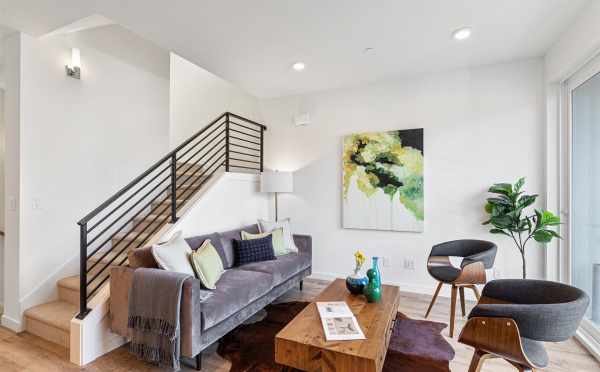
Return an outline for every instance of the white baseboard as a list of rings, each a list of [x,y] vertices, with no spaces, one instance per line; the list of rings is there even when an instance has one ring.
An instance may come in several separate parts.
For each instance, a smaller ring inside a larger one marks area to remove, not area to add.
[[[17,333],[22,332],[24,329],[22,322],[9,317],[7,315],[3,314],[0,321],[1,325]]]
[[[436,283],[432,286],[412,283],[390,281],[386,281],[384,277],[383,284],[395,285],[400,287],[400,291],[419,294],[424,294],[432,296],[435,290]],[[339,278],[344,278],[345,276],[341,274],[337,274],[318,272],[312,272],[311,278],[330,281]],[[451,296],[450,285],[444,285],[440,291],[439,296],[450,298]],[[477,301],[471,290],[465,290],[465,299],[471,301]],[[481,292],[482,286],[478,286]]]

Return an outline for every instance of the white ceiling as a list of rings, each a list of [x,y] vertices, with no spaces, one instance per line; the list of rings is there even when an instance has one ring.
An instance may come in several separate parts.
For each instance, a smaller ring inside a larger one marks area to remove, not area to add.
[[[355,85],[383,79],[540,56],[546,51],[582,10],[589,0],[257,0],[248,1],[236,0],[205,1],[179,0],[61,0],[58,8],[56,0],[0,0],[0,22],[33,35],[41,35],[93,14],[101,14],[163,47],[182,56],[260,97],[272,97]],[[462,43],[451,39],[451,32],[462,26],[472,26],[474,37]],[[291,63],[302,60],[308,66],[304,72],[298,73],[291,70]],[[367,46],[375,49],[368,55],[362,52]]]

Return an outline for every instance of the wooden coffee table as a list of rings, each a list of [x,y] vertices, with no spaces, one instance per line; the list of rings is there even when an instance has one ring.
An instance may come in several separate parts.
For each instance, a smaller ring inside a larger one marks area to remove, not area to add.
[[[366,340],[336,341],[326,341],[319,314],[315,302],[311,303],[278,333],[275,340],[275,359],[277,363],[306,371],[373,372],[378,372],[382,370],[392,330],[398,309],[400,294],[398,286],[382,285],[382,300],[378,303],[367,303],[364,296],[351,295],[347,290],[343,279],[336,279],[316,298],[314,302],[330,301],[344,301],[349,305],[366,337]]]

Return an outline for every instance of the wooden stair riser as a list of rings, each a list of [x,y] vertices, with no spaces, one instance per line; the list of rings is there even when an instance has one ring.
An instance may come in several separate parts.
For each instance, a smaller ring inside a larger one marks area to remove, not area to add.
[[[59,299],[70,303],[75,305],[79,305],[79,292],[80,294],[79,288],[75,290],[70,288],[58,286],[58,293]]]
[[[35,335],[41,338],[54,343],[62,346],[66,348],[70,348],[70,332],[64,330],[47,324],[44,322],[34,319],[30,318],[26,316],[25,321],[26,324],[25,328],[28,333]]]

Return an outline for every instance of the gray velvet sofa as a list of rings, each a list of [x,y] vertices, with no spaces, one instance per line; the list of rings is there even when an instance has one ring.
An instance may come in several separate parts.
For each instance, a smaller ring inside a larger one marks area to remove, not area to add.
[[[184,281],[181,308],[181,356],[199,359],[199,355],[203,350],[287,291],[295,286],[302,286],[302,280],[311,274],[312,260],[312,240],[310,236],[302,235],[294,235],[294,241],[300,252],[277,257],[276,260],[253,263],[241,266],[234,266],[233,239],[239,239],[242,230],[252,233],[258,233],[258,225],[252,225],[240,229],[194,237],[185,239],[193,249],[197,249],[205,239],[210,239],[221,257],[226,270],[216,285],[216,290],[212,291],[202,289],[199,280],[192,278]],[[125,337],[129,336],[127,325],[129,292],[134,271],[138,268],[142,267],[159,269],[151,253],[150,247],[138,249],[129,253],[129,267],[119,267],[111,269],[110,288],[111,293],[110,304],[111,328],[116,333]]]

